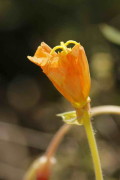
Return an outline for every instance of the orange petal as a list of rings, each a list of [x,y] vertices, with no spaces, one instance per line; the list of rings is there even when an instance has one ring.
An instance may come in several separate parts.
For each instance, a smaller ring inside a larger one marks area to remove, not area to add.
[[[51,54],[50,55],[51,49],[51,48],[44,43],[41,43],[41,46],[39,46],[34,56],[35,57],[32,57],[28,56],[29,59],[36,64],[40,66],[51,81],[61,94],[73,104],[77,103],[81,105],[82,106],[85,104],[89,94],[91,81],[90,83],[90,77],[89,68],[86,55],[84,49],[80,44],[76,44],[72,49],[68,48],[67,47],[65,52],[64,50],[58,54],[55,52]]]

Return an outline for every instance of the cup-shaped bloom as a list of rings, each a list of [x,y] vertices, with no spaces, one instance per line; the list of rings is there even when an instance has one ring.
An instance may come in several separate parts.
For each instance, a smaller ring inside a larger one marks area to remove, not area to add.
[[[42,68],[43,71],[48,77],[52,82],[57,89],[66,99],[72,103],[74,107],[79,108],[84,106],[87,102],[88,96],[89,96],[90,86],[90,76],[88,63],[84,49],[80,44],[74,41],[69,41],[64,44],[62,41],[60,46],[56,46],[55,48],[51,49],[48,45],[43,42],[41,44],[36,51],[33,57],[28,56],[28,59]],[[71,43],[75,44],[73,48],[68,48],[67,45],[69,44]],[[56,49],[62,49],[62,51],[60,52],[55,52]]]

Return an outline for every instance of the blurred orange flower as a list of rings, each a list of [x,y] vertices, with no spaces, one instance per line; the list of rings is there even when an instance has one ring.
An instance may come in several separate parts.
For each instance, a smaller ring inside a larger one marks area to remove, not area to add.
[[[44,155],[42,156],[33,162],[32,166],[29,169],[25,175],[23,179],[26,180],[34,180],[32,179],[37,180],[48,180],[50,177],[52,172],[52,168],[55,163],[56,163],[56,159],[55,158],[51,156]]]
[[[44,156],[40,158],[39,165],[37,169],[36,176],[36,180],[48,180],[50,178],[52,166],[55,162],[54,158],[50,158],[50,159],[46,157],[44,157]]]
[[[29,60],[41,67],[43,71],[48,77],[52,82],[57,89],[67,100],[71,102],[74,107],[79,108],[83,107],[87,102],[88,96],[89,96],[90,86],[90,77],[89,68],[86,55],[83,47],[78,43],[74,41],[68,41],[65,43],[61,42],[61,46],[57,46],[52,49],[46,44],[43,41],[41,44],[38,48],[33,57],[29,56],[28,57]],[[69,48],[66,46],[72,43],[76,45],[72,48]],[[62,49],[62,51],[60,52],[54,52],[58,49]]]

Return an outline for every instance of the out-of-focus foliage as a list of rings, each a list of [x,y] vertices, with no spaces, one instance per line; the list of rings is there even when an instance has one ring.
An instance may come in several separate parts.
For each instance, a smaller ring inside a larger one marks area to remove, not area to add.
[[[64,123],[59,118],[54,115],[66,111],[73,110],[69,103],[60,95],[49,81],[44,75],[39,68],[27,60],[26,55],[32,55],[41,41],[44,41],[52,47],[56,45],[61,41],[65,41],[72,39],[81,43],[84,47],[89,61],[92,79],[91,98],[91,105],[113,104],[120,105],[120,47],[119,42],[120,20],[120,0],[103,0],[99,1],[93,0],[60,0],[0,0],[0,36],[1,44],[0,77],[0,180],[21,180],[27,168],[34,159],[39,155],[44,153],[50,140],[59,127]],[[66,179],[75,180],[79,179],[86,180],[93,180],[94,178],[92,163],[86,138],[83,128],[74,126],[65,138],[58,151],[56,156],[58,161],[53,170],[53,175],[51,179],[56,180]],[[119,158],[120,150],[120,117],[107,115],[98,117],[93,119],[93,125],[96,130],[96,134],[105,180],[118,180],[120,177],[120,162]],[[101,24],[104,24],[101,29]]]
[[[103,34],[107,39],[116,44],[120,45],[120,31],[119,31],[116,29],[106,24],[102,24],[101,26],[100,24],[100,28]]]

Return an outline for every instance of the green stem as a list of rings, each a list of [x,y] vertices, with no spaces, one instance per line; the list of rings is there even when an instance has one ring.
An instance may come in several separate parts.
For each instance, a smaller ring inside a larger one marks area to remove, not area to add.
[[[89,117],[88,117],[84,119],[83,125],[84,125],[88,140],[90,149],[91,151],[93,161],[94,167],[95,172],[96,180],[103,180],[103,177],[101,167],[99,156],[97,147],[95,139],[93,130],[90,119]]]

